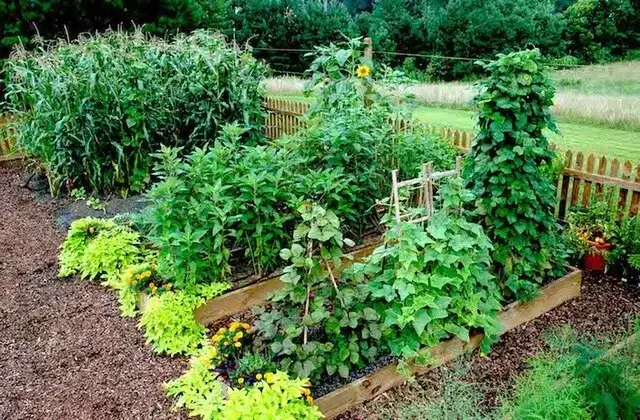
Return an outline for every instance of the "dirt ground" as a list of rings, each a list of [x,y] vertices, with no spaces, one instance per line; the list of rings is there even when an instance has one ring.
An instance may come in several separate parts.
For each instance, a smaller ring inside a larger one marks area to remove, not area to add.
[[[136,328],[135,320],[120,318],[115,294],[99,285],[73,279],[63,280],[57,278],[57,262],[58,248],[65,235],[54,227],[56,204],[47,201],[34,202],[35,195],[22,187],[18,170],[0,168],[0,315],[0,419],[157,419],[176,418],[162,390],[162,383],[181,374],[186,367],[186,360],[155,356],[144,342],[142,332]]]

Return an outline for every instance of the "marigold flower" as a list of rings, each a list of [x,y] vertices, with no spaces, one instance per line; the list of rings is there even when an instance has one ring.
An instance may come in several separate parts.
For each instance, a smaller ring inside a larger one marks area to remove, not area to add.
[[[264,379],[265,379],[267,383],[273,383],[274,381],[274,374],[270,372],[268,372],[264,374]]]
[[[218,333],[220,334],[224,334],[227,330],[227,328],[223,327],[219,329]]]
[[[251,328],[249,324],[247,323],[243,323],[242,322],[241,327],[244,329],[248,331]]]
[[[371,70],[369,66],[365,65],[358,65],[357,70],[356,68],[356,73],[359,78],[364,78],[370,76],[371,72]]]
[[[237,342],[233,345],[237,348],[240,348],[242,345],[242,343],[238,342]]]
[[[92,235],[95,231],[95,228],[94,227],[90,227],[89,230],[89,231]]]
[[[233,332],[240,327],[240,323],[236,321],[235,321],[230,324],[229,331]]]
[[[313,398],[311,396],[307,396],[306,399],[306,400],[310,405],[313,401]]]
[[[256,378],[257,380],[261,380],[263,377],[263,375],[261,373],[257,373],[259,374],[256,374]]]
[[[244,378],[241,377],[237,379],[237,381],[239,384],[243,384],[244,382]]]
[[[243,333],[241,332],[239,332],[235,334],[234,339],[236,341],[241,339],[242,337],[243,339]]]

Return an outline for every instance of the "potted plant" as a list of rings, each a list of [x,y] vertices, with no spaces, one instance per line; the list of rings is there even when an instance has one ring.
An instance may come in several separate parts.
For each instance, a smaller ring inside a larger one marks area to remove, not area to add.
[[[615,228],[614,217],[606,201],[594,202],[590,207],[579,206],[572,209],[567,218],[570,232],[578,238],[579,249],[577,251],[579,255],[583,260],[585,270],[604,271],[607,265],[607,253],[612,250],[613,246],[610,239]]]

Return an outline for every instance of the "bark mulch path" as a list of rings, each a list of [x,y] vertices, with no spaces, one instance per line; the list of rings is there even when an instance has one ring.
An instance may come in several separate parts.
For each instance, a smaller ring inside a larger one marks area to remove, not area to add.
[[[75,279],[63,280],[57,278],[57,254],[65,234],[54,227],[56,204],[43,200],[34,201],[36,195],[21,187],[20,171],[0,168],[0,325],[0,419],[157,419],[176,418],[162,390],[162,383],[183,373],[186,367],[186,360],[155,356],[146,345],[141,331],[136,328],[136,320],[119,318],[116,294],[99,285]]]
[[[636,286],[630,286],[613,277],[583,272],[583,283],[580,297],[564,304],[538,318],[503,335],[490,354],[483,359],[476,351],[469,359],[469,370],[465,378],[486,391],[484,404],[493,408],[498,402],[498,393],[513,386],[515,377],[527,368],[527,359],[545,348],[544,332],[569,324],[581,336],[614,336],[623,332],[629,328],[634,318],[640,315],[640,289]],[[438,389],[442,372],[436,369],[417,379],[417,383],[403,385],[382,395],[373,401],[364,404],[340,416],[340,420],[352,420],[397,418],[396,411],[403,405],[414,402],[430,390]]]

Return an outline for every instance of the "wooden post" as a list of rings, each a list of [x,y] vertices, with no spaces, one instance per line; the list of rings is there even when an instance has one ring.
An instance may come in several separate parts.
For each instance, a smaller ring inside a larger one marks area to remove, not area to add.
[[[395,209],[396,229],[399,229],[400,219],[400,209],[398,189],[398,170],[392,170],[392,176],[393,200],[395,205]]]
[[[364,53],[365,57],[371,60],[373,59],[373,49],[372,40],[370,37],[366,37],[363,41],[365,45],[365,49]]]
[[[562,174],[561,189],[559,204],[558,215],[558,219],[564,219],[566,212],[569,185],[570,181],[570,177],[566,174]],[[571,151],[567,151],[565,158],[565,169],[570,169],[572,165],[572,155]]]

